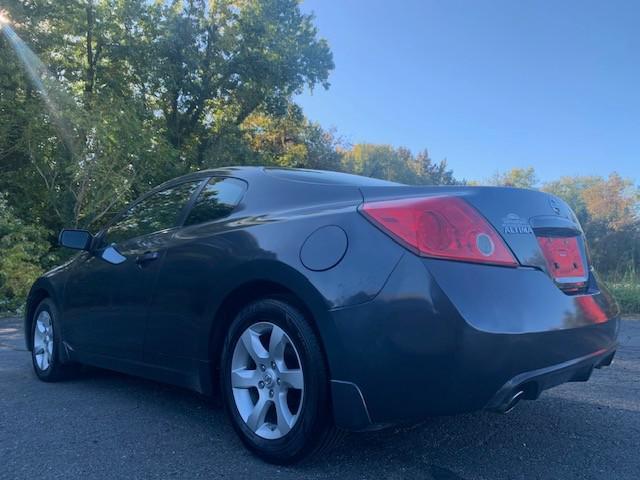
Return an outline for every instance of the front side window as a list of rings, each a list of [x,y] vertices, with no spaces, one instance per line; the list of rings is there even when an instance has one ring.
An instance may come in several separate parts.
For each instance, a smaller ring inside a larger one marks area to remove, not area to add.
[[[222,177],[213,177],[207,184],[199,195],[185,223],[185,226],[198,224],[219,219],[228,216],[239,203],[246,189],[246,183],[238,179]]]
[[[105,241],[109,244],[121,242],[176,226],[180,214],[183,208],[202,181],[195,181],[180,184],[155,193],[133,206],[114,224],[108,229]]]

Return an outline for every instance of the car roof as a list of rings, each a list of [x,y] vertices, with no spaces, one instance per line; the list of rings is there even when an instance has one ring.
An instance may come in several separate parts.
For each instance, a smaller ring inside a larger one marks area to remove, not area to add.
[[[382,186],[401,185],[394,182],[357,175],[326,170],[301,169],[297,168],[265,167],[262,169],[268,174],[276,178],[292,181],[317,184],[359,186]]]
[[[191,180],[196,180],[212,176],[229,176],[238,178],[248,181],[261,177],[287,181],[340,186],[397,186],[402,184],[394,182],[357,175],[326,170],[321,170],[279,167],[251,166],[229,166],[220,168],[202,170],[181,176],[166,182],[153,189],[154,191]]]
[[[229,176],[247,180],[246,179],[260,172],[260,167],[236,167],[232,166],[213,169],[206,169],[186,174],[167,181],[153,188],[149,193],[150,193],[170,187],[174,185],[194,180],[201,180],[213,176]]]

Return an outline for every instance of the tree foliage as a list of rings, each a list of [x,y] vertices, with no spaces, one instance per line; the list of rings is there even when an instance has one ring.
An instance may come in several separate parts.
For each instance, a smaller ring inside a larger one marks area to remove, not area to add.
[[[44,221],[52,230],[63,225],[97,228],[122,203],[163,180],[195,169],[261,161],[247,138],[247,120],[253,116],[288,119],[292,95],[307,87],[328,86],[328,76],[334,64],[327,42],[319,38],[311,16],[301,13],[296,0],[146,1],[142,0],[42,1],[12,0],[6,6],[17,32],[37,54],[23,57],[21,65],[8,40],[3,38],[0,54],[0,128],[3,134],[0,148],[4,155],[0,191],[6,191],[21,217]],[[308,152],[314,152],[318,126],[302,124],[296,137],[302,145],[288,145],[284,162],[293,155],[298,163],[305,163]]]
[[[521,188],[526,188],[530,189],[535,187],[538,182],[538,180],[533,167],[526,168],[512,168],[512,169],[502,173],[498,172],[493,175],[488,181],[489,185],[502,186]]]
[[[278,165],[288,167],[315,168],[334,170],[339,170],[341,156],[338,150],[345,143],[333,133],[324,130],[317,124],[311,122],[304,116],[300,107],[290,103],[284,115],[271,115],[263,111],[258,111],[251,115],[242,125],[242,130],[247,144],[253,154],[250,163],[265,165]]]
[[[623,276],[630,271],[640,273],[640,217],[639,212],[640,190],[630,181],[613,172],[608,178],[595,176],[579,177],[564,177],[557,181],[545,184],[542,189],[563,198],[574,210],[589,240],[592,261],[600,271],[617,276]]]
[[[42,270],[43,264],[47,263],[50,246],[46,230],[41,227],[27,224],[16,217],[12,209],[8,204],[4,196],[0,196],[0,311],[13,310],[20,306],[34,279]]]
[[[397,148],[387,145],[365,144],[356,144],[353,148],[343,153],[342,162],[342,167],[347,171],[362,175],[390,180],[406,184],[441,185],[459,183],[455,179],[445,160],[436,163],[429,156],[426,150],[414,155],[406,148]]]

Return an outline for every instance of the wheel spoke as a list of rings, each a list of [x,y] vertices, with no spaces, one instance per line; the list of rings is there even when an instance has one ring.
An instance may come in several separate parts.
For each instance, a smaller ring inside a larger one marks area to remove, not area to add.
[[[281,435],[285,435],[290,431],[292,426],[294,422],[294,417],[291,413],[288,406],[286,398],[287,398],[286,392],[279,393],[274,402],[276,411],[277,421],[277,426],[279,431]]]
[[[44,366],[44,352],[36,356],[36,362],[39,368],[42,370],[44,369],[43,364]]]
[[[299,369],[294,370],[285,370],[280,372],[280,378],[282,383],[290,387],[295,389],[302,390],[304,386],[304,380],[302,371]]]
[[[232,371],[231,382],[233,388],[247,388],[256,387],[259,380],[259,375],[257,370],[240,369]]]
[[[248,329],[242,334],[241,339],[243,344],[247,352],[252,358],[256,364],[256,365],[269,359],[269,354],[264,347],[260,341],[258,333],[250,329]]]
[[[272,329],[269,344],[269,353],[272,359],[279,361],[283,361],[284,357],[284,353],[285,347],[287,343],[287,337],[284,331],[278,326],[274,325]]]
[[[260,395],[257,403],[255,404],[253,409],[246,422],[248,427],[255,432],[264,424],[265,418],[269,409],[271,405],[271,401],[267,399],[265,395]]]
[[[38,345],[40,346],[36,346],[34,351],[35,355],[45,354],[44,353],[44,346],[42,345]]]
[[[42,334],[44,334],[46,331],[46,327],[43,321],[42,320],[38,320],[37,323],[37,330]]]

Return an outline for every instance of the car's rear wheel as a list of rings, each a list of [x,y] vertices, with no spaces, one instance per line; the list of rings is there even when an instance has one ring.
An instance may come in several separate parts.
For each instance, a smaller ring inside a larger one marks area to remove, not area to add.
[[[61,349],[62,345],[61,332],[59,324],[58,313],[54,303],[49,299],[45,299],[38,306],[35,311],[31,329],[32,349],[32,361],[35,373],[42,381],[51,382],[62,380],[76,371],[74,364],[63,364],[61,360]]]
[[[303,314],[289,303],[276,299],[266,299],[254,303],[243,309],[232,322],[223,349],[221,367],[221,386],[226,408],[236,430],[247,447],[266,461],[274,463],[292,463],[316,452],[334,441],[338,436],[330,413],[328,393],[328,376],[322,352],[316,335]]]

